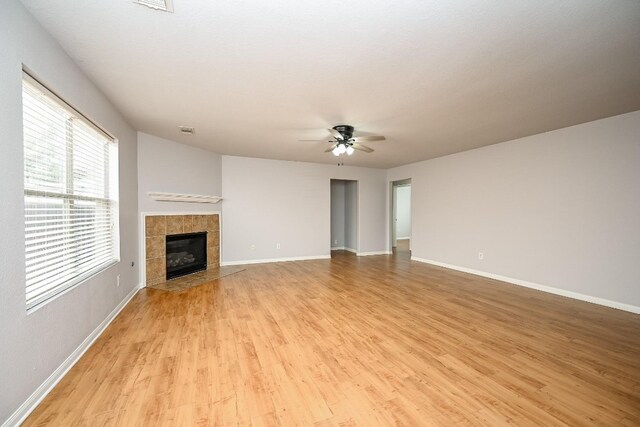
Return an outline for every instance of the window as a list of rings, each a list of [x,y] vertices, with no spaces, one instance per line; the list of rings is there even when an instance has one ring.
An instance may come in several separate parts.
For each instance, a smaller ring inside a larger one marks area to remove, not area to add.
[[[119,260],[118,217],[117,145],[111,137],[31,77],[24,72],[23,79],[24,180],[26,263],[26,299],[27,309],[33,308],[85,280],[99,271]]]

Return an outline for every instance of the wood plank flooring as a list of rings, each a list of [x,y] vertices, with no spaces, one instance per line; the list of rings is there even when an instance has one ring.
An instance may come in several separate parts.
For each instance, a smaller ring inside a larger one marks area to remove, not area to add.
[[[506,425],[640,425],[640,316],[411,261],[401,256],[358,257],[347,253],[336,253],[333,259],[247,266],[245,271],[179,293],[142,289],[86,354],[31,415],[24,425],[177,425],[192,426],[255,425]]]

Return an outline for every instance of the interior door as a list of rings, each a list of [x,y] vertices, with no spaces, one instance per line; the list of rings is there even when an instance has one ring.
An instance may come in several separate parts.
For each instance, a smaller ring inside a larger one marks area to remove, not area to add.
[[[392,192],[392,219],[393,217],[392,224],[392,247],[397,247],[397,232],[396,234],[397,228],[397,188],[394,184]]]

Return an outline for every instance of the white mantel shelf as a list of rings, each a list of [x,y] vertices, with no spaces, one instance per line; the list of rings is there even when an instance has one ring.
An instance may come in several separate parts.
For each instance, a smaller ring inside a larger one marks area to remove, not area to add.
[[[147,195],[156,201],[176,202],[191,203],[206,203],[213,204],[217,203],[222,200],[222,197],[218,196],[197,195],[189,194],[172,193],[156,192],[148,192]]]

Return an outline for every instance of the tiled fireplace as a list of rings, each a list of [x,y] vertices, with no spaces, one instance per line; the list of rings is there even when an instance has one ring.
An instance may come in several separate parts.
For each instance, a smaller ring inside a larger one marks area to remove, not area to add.
[[[146,254],[145,258],[146,285],[149,286],[166,281],[166,236],[188,233],[207,232],[207,269],[220,267],[220,253],[219,214],[204,214],[202,215],[145,215],[145,242]]]

